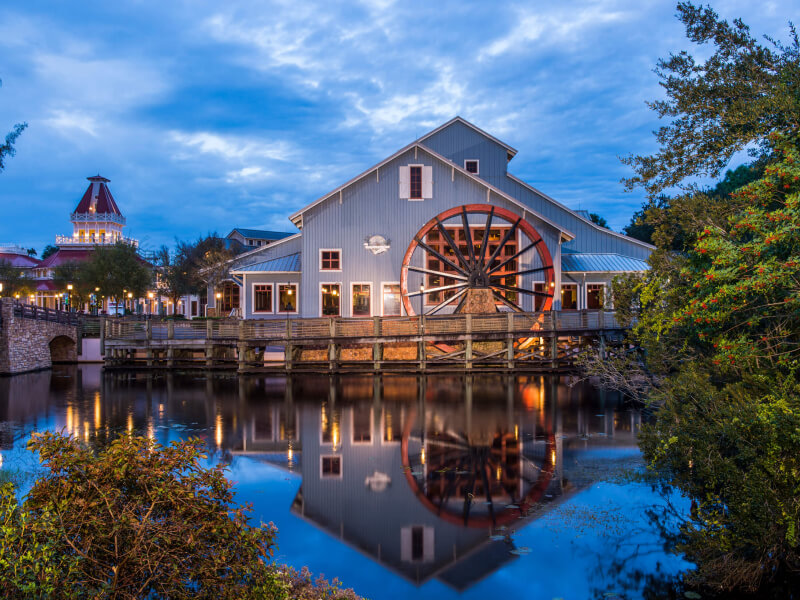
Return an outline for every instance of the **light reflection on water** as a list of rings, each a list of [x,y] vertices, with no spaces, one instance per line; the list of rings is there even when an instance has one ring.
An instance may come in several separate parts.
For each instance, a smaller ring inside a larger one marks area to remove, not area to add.
[[[648,513],[659,513],[665,502],[645,485],[628,481],[624,473],[641,467],[635,436],[641,424],[640,412],[622,404],[617,397],[557,377],[349,376],[244,377],[102,372],[99,366],[82,366],[0,379],[0,453],[6,469],[32,471],[32,460],[23,449],[31,430],[63,430],[91,443],[102,444],[122,432],[135,432],[163,443],[191,436],[202,438],[213,453],[209,460],[228,462],[240,501],[253,502],[255,519],[274,522],[279,527],[279,559],[339,579],[362,595],[374,598],[482,598],[506,594],[537,598],[668,597],[671,578],[687,565],[668,553]]]

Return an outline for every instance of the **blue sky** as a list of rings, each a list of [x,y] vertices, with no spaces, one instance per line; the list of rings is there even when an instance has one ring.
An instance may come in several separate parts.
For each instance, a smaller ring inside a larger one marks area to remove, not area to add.
[[[370,2],[151,0],[63,2],[59,0],[4,0],[0,6],[0,132],[3,136],[19,120],[29,124],[0,179],[0,242],[15,242],[41,250],[57,233],[70,233],[69,215],[88,184],[84,177],[98,173],[111,179],[111,190],[128,220],[128,232],[150,248],[214,231],[225,234],[234,226],[293,231],[287,216],[451,117],[460,115],[518,149],[508,169],[570,207],[588,209],[605,216],[614,230],[623,227],[644,199],[640,192],[625,193],[618,180],[629,173],[617,156],[653,151],[657,118],[644,104],[662,94],[652,70],[658,57],[689,47],[671,1],[611,0],[555,2],[407,1],[378,0]],[[798,17],[794,1],[758,2],[731,0],[713,4],[725,18],[743,17],[755,33],[786,37],[787,21]]]

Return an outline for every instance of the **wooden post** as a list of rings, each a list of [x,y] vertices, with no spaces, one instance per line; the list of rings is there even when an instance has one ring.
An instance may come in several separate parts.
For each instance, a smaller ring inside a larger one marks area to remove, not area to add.
[[[466,329],[465,352],[465,365],[467,369],[471,369],[472,367],[473,350],[472,345],[473,341],[472,336],[472,314],[466,314]]]
[[[425,332],[425,315],[423,314],[419,316],[418,327],[418,333],[420,337],[418,344],[418,358],[420,371],[425,371],[427,355],[425,339],[424,340]]]
[[[373,343],[373,367],[376,372],[380,369],[380,362],[382,359],[382,344],[378,341],[381,331],[380,316],[373,316],[373,335],[375,339]]]
[[[330,317],[329,324],[329,335],[328,354],[329,368],[332,372],[336,367],[337,349],[334,339],[336,335],[336,321],[334,317]]]
[[[105,357],[105,331],[106,321],[105,316],[100,316],[100,355]]]
[[[551,340],[551,359],[552,367],[557,369],[558,365],[558,342],[559,338],[558,337],[557,332],[554,331]]]
[[[167,323],[167,339],[171,340],[174,339],[174,321],[170,319]]]
[[[214,336],[213,329],[213,321],[209,319],[206,322],[206,338],[208,342],[212,341]]]
[[[153,366],[153,352],[151,347],[152,339],[152,322],[149,318],[146,322],[146,364],[149,369]]]
[[[514,312],[507,312],[507,333],[508,331],[507,340],[507,363],[506,365],[508,369],[514,369],[514,360],[515,356],[514,349]]]
[[[240,373],[246,369],[247,347],[244,341],[245,339],[245,321],[241,319],[238,323],[238,342],[237,347],[238,369]]]
[[[285,332],[286,339],[284,349],[284,355],[285,367],[287,371],[291,371],[292,367],[293,359],[293,345],[291,341],[292,339],[292,321],[287,318],[286,325],[286,334]]]

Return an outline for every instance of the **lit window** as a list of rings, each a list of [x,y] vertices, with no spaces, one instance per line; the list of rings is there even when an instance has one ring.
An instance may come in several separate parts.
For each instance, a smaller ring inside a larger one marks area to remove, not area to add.
[[[321,263],[320,270],[341,270],[340,250],[321,250]]]
[[[352,317],[367,317],[371,316],[371,284],[353,284],[352,289]]]
[[[273,310],[273,303],[272,299],[273,289],[271,284],[256,284],[254,287],[254,312],[261,313],[271,313]]]
[[[410,166],[410,199],[422,199],[422,166]]]
[[[341,297],[339,284],[323,284],[321,290],[322,316],[340,316],[340,299]]]
[[[297,312],[297,284],[280,284],[278,287],[278,312],[287,313],[293,313]]]
[[[561,306],[562,310],[577,310],[577,284],[562,284],[561,289]]]
[[[478,174],[479,170],[479,160],[465,160],[465,170],[470,173],[474,174]]]
[[[401,316],[401,307],[400,284],[383,284],[383,316]]]
[[[533,291],[537,293],[534,296],[534,311],[542,311],[544,307],[547,297],[541,294],[545,294],[547,292],[546,285],[543,281],[538,283],[534,283]]]
[[[587,284],[587,309],[602,309],[604,306],[604,300],[605,284]]]
[[[321,456],[321,471],[322,477],[341,477],[341,456]]]

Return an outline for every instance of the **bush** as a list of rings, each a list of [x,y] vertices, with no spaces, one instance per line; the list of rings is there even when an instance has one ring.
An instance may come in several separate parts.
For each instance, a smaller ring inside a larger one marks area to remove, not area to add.
[[[285,576],[270,563],[277,530],[271,525],[252,526],[247,523],[248,508],[234,505],[232,487],[220,467],[204,468],[201,441],[194,439],[163,447],[146,438],[122,436],[97,453],[75,439],[52,433],[36,434],[29,443],[47,469],[20,506],[10,483],[0,487],[0,597],[11,598],[65,597],[174,598],[286,598],[290,589]]]

